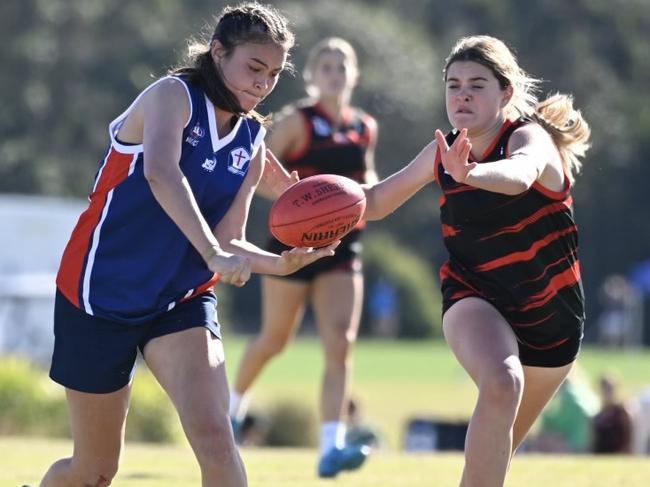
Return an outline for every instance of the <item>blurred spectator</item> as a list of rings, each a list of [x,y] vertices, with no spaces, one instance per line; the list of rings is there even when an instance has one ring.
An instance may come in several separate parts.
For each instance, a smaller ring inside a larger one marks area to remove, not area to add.
[[[640,455],[650,455],[650,388],[646,388],[636,397],[634,402],[633,423],[633,453]]]
[[[394,285],[389,281],[380,277],[374,284],[371,289],[369,299],[369,309],[371,317],[373,335],[379,337],[396,337],[399,331],[398,320],[397,291]]]
[[[599,384],[601,397],[601,409],[593,419],[593,453],[631,453],[632,445],[632,418],[628,408],[619,397],[617,381],[611,376],[606,375],[600,378]]]
[[[635,345],[640,346],[642,342],[640,316],[638,310],[642,303],[638,292],[624,276],[618,274],[614,274],[607,277],[602,284],[599,293],[602,309],[598,319],[599,343],[606,346],[626,347]]]
[[[600,408],[598,398],[578,369],[575,367],[560,387],[556,395],[543,411],[540,418],[540,428],[538,434],[526,444],[526,448],[530,450],[553,453],[585,453],[589,451],[592,443],[591,431],[593,418]]]

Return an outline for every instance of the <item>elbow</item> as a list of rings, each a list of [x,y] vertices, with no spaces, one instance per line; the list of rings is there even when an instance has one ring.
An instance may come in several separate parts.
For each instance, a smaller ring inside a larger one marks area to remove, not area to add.
[[[176,179],[182,179],[182,174],[179,169],[177,174],[166,168],[158,165],[145,163],[143,169],[144,178],[152,189],[162,188],[171,184],[175,184]]]
[[[532,187],[534,181],[515,181],[507,187],[505,191],[503,191],[505,194],[513,196],[519,195],[526,192]]]
[[[366,204],[363,216],[363,219],[367,221],[373,221],[380,220],[386,216],[377,201],[375,189],[372,185],[366,184],[362,186],[364,190],[366,198]]]
[[[158,185],[163,178],[161,171],[155,168],[150,165],[145,164],[143,170],[143,174],[145,179],[149,184],[150,186],[154,186]]]

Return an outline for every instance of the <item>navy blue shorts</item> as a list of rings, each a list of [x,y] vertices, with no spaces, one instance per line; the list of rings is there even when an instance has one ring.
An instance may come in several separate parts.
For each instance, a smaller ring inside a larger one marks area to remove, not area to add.
[[[361,256],[362,246],[361,237],[363,231],[355,229],[341,239],[341,243],[337,248],[334,255],[322,258],[300,269],[294,273],[282,277],[274,276],[276,278],[282,278],[292,280],[297,280],[311,282],[321,274],[334,271],[345,271],[355,273],[362,272],[362,260]],[[270,252],[278,254],[285,250],[290,250],[292,247],[287,246],[272,237],[266,248]]]
[[[212,292],[207,292],[178,305],[171,310],[146,323],[138,325],[125,324],[89,315],[72,304],[57,290],[55,301],[54,322],[54,330],[55,340],[50,375],[53,380],[67,388],[88,393],[108,393],[117,391],[128,384],[133,377],[138,349],[142,352],[146,344],[154,338],[196,327],[207,327],[216,338],[221,338],[216,312],[217,298]]]

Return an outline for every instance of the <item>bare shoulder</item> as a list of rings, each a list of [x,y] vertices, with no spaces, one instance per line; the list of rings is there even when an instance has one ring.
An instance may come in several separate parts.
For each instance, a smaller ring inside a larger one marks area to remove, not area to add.
[[[183,105],[189,106],[189,99],[186,87],[180,80],[173,78],[164,78],[157,83],[143,95],[143,99],[148,103],[154,103],[158,105],[168,105],[176,107]]]
[[[552,144],[552,138],[550,135],[542,126],[535,122],[531,121],[515,129],[512,134],[509,141],[511,148],[520,147],[533,144],[543,144],[548,143]]]
[[[290,105],[286,107],[274,118],[267,141],[269,148],[281,159],[289,153],[301,150],[306,142],[307,138],[307,132],[304,121],[299,109],[295,105]]]
[[[303,116],[296,105],[288,105],[274,115],[271,129],[272,131],[277,130],[296,132],[302,129],[303,123]]]

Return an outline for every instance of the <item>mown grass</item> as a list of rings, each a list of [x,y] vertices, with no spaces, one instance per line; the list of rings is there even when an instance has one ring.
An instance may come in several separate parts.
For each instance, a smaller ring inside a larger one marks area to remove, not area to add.
[[[390,448],[399,449],[403,442],[403,435],[408,419],[415,416],[434,417],[451,420],[466,419],[470,416],[476,397],[475,387],[443,341],[421,341],[417,342],[361,340],[356,347],[354,354],[354,374],[351,391],[359,400],[366,420],[377,428]],[[289,347],[286,352],[272,361],[253,387],[251,408],[263,413],[276,403],[288,400],[303,404],[312,409],[316,421],[322,369],[322,354],[316,338],[301,338]],[[607,350],[586,346],[577,361],[586,378],[595,386],[601,374],[611,372],[620,377],[623,397],[631,397],[650,384],[647,372],[650,368],[650,351],[626,352]],[[242,353],[245,339],[226,337],[227,368],[231,382]]]
[[[650,476],[650,461],[636,457],[550,456],[518,455],[514,462],[506,486],[511,487],[642,487],[647,487]],[[341,474],[336,480],[337,487],[457,487],[462,465],[462,456],[458,454],[405,454],[390,452],[379,452],[358,472]],[[121,469],[113,483],[114,487],[198,487],[200,483],[199,471],[189,448],[183,445],[171,446],[155,446],[131,443],[126,449]],[[290,449],[243,449],[242,454],[247,467],[250,487],[320,487],[333,485],[332,480],[319,480],[315,474],[315,451]],[[70,454],[70,445],[67,441],[4,437],[0,439],[0,486],[14,487],[29,483],[35,486],[43,472],[53,459]]]
[[[409,417],[419,416],[466,419],[471,412],[475,398],[474,387],[442,341],[403,342],[362,340],[356,348],[353,393],[361,402],[367,421],[376,426],[385,439],[384,446],[361,471],[341,476],[337,481],[339,486],[374,487],[456,486],[462,467],[462,456],[458,454],[404,454],[400,452],[405,424]],[[636,457],[545,456],[519,455],[513,465],[508,487],[597,487],[601,486],[648,487],[650,476],[650,460]],[[275,405],[289,400],[310,409],[317,425],[317,404],[322,368],[320,345],[315,338],[300,338],[266,369],[255,386],[252,407],[263,413]],[[198,468],[188,445],[183,441],[177,445],[162,446],[127,443],[122,469],[113,486],[178,487],[200,485]],[[307,449],[243,449],[251,487],[318,487],[332,484],[315,478],[316,451]],[[28,483],[35,485],[47,466],[56,458],[70,454],[70,441],[12,437],[0,437],[0,486],[13,487]],[[624,394],[629,397],[648,385],[649,352],[627,353],[586,347],[578,361],[586,376],[594,384],[601,373],[614,371],[621,379]],[[227,337],[225,342],[229,377],[233,376],[246,340],[240,337]],[[151,387],[151,378],[144,368],[139,369],[135,387]]]

